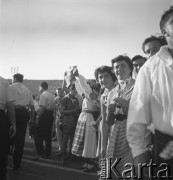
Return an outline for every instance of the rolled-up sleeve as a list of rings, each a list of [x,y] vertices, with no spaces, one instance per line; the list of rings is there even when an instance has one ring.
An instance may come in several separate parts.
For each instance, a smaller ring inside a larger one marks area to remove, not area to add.
[[[6,102],[14,102],[15,101],[15,97],[14,96],[15,91],[12,87],[11,88],[7,82],[6,88],[7,92],[6,97]]]
[[[76,78],[75,85],[76,89],[78,93],[78,94],[82,96],[83,92],[87,98],[91,98],[89,96],[92,92],[92,90],[88,84],[87,83],[86,79],[81,75],[80,75]]]
[[[148,131],[147,126],[151,124],[151,117],[152,119],[151,112],[151,85],[149,77],[149,73],[151,73],[146,69],[148,68],[142,68],[139,73],[137,77],[133,92],[131,97],[128,114],[127,125],[127,139],[131,148],[133,156],[134,157],[138,156],[146,151],[146,148],[150,141],[150,139],[148,135],[149,133],[149,129]]]

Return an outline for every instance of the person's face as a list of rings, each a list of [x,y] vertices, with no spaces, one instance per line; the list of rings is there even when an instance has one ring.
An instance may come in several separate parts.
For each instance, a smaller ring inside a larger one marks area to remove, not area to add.
[[[173,14],[172,16],[167,22],[165,25],[165,36],[168,43],[169,48],[172,49],[173,49]]]
[[[57,96],[61,98],[64,96],[64,93],[62,89],[58,89],[57,91],[56,89]]]
[[[142,67],[145,62],[145,60],[141,58],[138,59],[137,58],[134,62],[133,60],[133,66],[135,71],[138,73],[140,68]]]
[[[130,69],[128,64],[124,61],[118,61],[120,62],[115,62],[113,65],[114,72],[118,80],[124,80],[130,77],[131,69]]]
[[[145,53],[147,56],[149,58],[157,53],[160,49],[161,45],[159,41],[155,40],[153,41],[149,41],[151,42],[146,43],[144,49]]]
[[[107,72],[102,72],[104,73],[99,73],[98,76],[98,80],[101,86],[106,88],[109,89],[111,88],[114,83],[114,82],[111,75]]]
[[[76,89],[72,89],[74,90],[70,90],[70,94],[74,97],[78,94],[77,93]]]

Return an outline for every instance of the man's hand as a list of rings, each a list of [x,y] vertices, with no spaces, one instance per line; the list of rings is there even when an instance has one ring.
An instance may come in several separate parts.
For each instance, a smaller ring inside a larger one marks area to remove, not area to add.
[[[16,126],[12,125],[9,127],[9,137],[12,138],[15,136],[16,132]]]

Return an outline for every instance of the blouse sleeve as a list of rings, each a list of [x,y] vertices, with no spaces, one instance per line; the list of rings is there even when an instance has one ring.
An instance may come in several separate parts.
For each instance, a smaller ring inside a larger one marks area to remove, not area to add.
[[[83,92],[86,98],[90,98],[90,96],[89,96],[92,92],[92,90],[88,84],[87,83],[86,79],[81,75],[80,75],[76,78],[75,85],[76,89],[79,95],[82,96]]]

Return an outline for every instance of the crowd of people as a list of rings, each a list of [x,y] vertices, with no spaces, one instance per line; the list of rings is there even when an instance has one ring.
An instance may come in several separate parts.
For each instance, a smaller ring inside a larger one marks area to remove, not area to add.
[[[52,130],[55,126],[55,134],[57,141],[57,155],[61,157],[62,164],[67,163],[67,158],[72,161],[76,158],[81,157],[85,160],[81,169],[85,172],[92,172],[96,165],[95,160],[102,158],[112,159],[114,161],[121,159],[116,168],[120,174],[127,168],[126,164],[131,163],[137,169],[139,163],[149,163],[151,159],[158,165],[156,171],[160,168],[159,164],[166,163],[169,167],[169,176],[173,175],[173,150],[172,146],[173,142],[173,71],[173,7],[171,6],[169,10],[165,11],[160,20],[160,28],[162,35],[157,36],[153,36],[146,38],[142,45],[142,50],[147,56],[135,55],[132,59],[126,55],[119,55],[112,59],[109,66],[105,65],[98,67],[95,71],[95,81],[88,81],[81,73],[76,66],[72,67],[65,73],[62,87],[57,87],[56,92],[56,96],[48,91],[48,82],[41,82],[39,89],[39,103],[37,104],[31,92],[23,83],[23,74],[14,74],[11,87],[6,80],[0,77],[0,176],[2,180],[6,179],[7,152],[11,151],[13,162],[13,170],[17,170],[20,168],[24,146],[27,125],[29,122],[30,132],[34,139],[36,149],[38,156],[32,160],[39,160],[39,158],[50,158],[52,150]],[[143,179],[149,178],[147,168],[143,172]],[[135,173],[138,174],[136,169]]]

